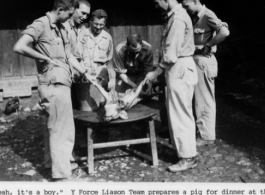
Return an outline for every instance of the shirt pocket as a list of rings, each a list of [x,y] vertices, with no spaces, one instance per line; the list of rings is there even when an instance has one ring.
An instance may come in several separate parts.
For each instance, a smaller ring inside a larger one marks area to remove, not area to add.
[[[48,40],[49,44],[49,50],[50,56],[51,58],[60,59],[64,59],[65,57],[65,51],[63,43],[61,38],[57,37],[59,38],[52,38]]]
[[[204,40],[204,36],[205,30],[203,29],[197,28],[195,29],[194,30],[194,34],[195,44],[197,45],[201,45],[202,44]]]
[[[104,41],[100,42],[98,46],[99,50],[102,50],[106,52],[108,49],[109,44],[108,43],[107,41]]]
[[[101,41],[98,45],[98,50],[97,55],[96,53],[98,59],[101,60],[105,60],[107,59],[107,55],[109,44],[107,40],[105,40]]]

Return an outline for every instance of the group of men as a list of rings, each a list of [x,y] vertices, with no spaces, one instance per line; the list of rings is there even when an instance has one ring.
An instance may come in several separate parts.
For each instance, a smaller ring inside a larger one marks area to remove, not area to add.
[[[171,136],[176,148],[179,160],[178,163],[169,167],[170,172],[176,172],[185,170],[196,167],[198,163],[196,156],[196,145],[212,144],[216,138],[215,134],[216,108],[214,86],[214,80],[217,75],[217,62],[214,54],[216,51],[216,45],[223,41],[229,34],[228,25],[223,22],[210,10],[201,4],[200,0],[181,0],[180,2],[173,0],[153,0],[155,6],[161,10],[166,16],[166,25],[162,36],[161,53],[158,68],[154,71],[147,74],[148,80],[153,80],[164,71],[167,87],[167,97],[166,102],[167,104],[169,129]],[[196,123],[194,119],[192,109],[192,101],[194,95]],[[196,126],[200,135],[196,142]]]
[[[111,36],[102,29],[106,26],[107,14],[104,10],[97,10],[92,13],[89,29],[82,24],[87,19],[92,6],[85,0],[55,0],[53,9],[44,16],[34,21],[25,31],[14,47],[15,52],[35,59],[38,67],[38,72],[40,104],[47,113],[47,129],[44,136],[45,144],[45,168],[51,168],[53,180],[64,180],[71,179],[71,160],[75,136],[71,98],[71,92],[72,77],[77,74],[88,79],[93,84],[99,76],[105,83],[101,84],[107,88],[109,79],[107,67],[113,58],[113,68],[116,73],[115,91],[123,93],[129,88],[136,88],[141,81],[145,79],[148,81],[148,88],[142,95],[150,94],[152,81],[164,72],[167,86],[167,105],[169,129],[177,150],[177,154],[180,160],[177,164],[170,166],[169,170],[173,172],[186,170],[197,166],[195,124],[198,128],[201,136],[200,144],[208,144],[215,140],[215,112],[214,79],[217,75],[217,64],[214,54],[216,50],[216,45],[224,40],[229,34],[226,23],[219,20],[214,13],[201,4],[199,0],[184,0],[180,2],[173,0],[153,0],[155,6],[161,10],[166,17],[166,24],[162,37],[159,63],[157,69],[153,64],[153,55],[151,45],[142,39],[139,34],[128,35],[127,40],[117,45],[113,52],[113,42]],[[192,100],[195,91],[196,124],[192,111]],[[33,43],[33,48],[28,45]]]

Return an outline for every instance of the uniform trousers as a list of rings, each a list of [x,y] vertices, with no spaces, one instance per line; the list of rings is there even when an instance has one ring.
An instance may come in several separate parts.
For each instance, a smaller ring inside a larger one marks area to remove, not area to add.
[[[195,127],[195,123],[192,111],[192,100],[194,92],[194,87],[197,83],[198,79],[196,67],[194,61],[192,57],[185,57],[183,58],[179,58],[175,65],[169,69],[165,71],[165,75],[167,87],[167,105],[169,128],[171,138],[174,142],[177,152],[179,158],[188,158],[196,156],[196,148]]]
[[[50,84],[48,85],[40,85],[38,89],[41,100],[40,104],[45,107],[45,112],[47,116],[47,128],[44,134],[45,156],[45,167],[51,167],[52,171],[52,178],[66,178],[72,175],[71,169],[71,165],[70,160],[74,145],[75,135],[75,131],[71,99],[70,91],[70,87],[60,84]]]
[[[203,140],[215,140],[216,136],[215,132],[216,116],[216,112],[215,89],[215,78],[217,75],[218,68],[216,59],[214,55],[208,58],[200,55],[195,55],[194,58],[196,65],[198,73],[198,83],[195,89],[195,105],[196,121],[196,125],[199,132]]]

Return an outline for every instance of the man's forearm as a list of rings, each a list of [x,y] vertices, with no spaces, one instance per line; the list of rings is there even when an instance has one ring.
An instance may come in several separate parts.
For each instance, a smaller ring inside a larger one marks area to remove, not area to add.
[[[217,45],[225,40],[228,35],[229,37],[229,33],[230,33],[228,29],[229,28],[223,27],[222,27],[213,39],[209,42],[206,44],[209,45],[211,47],[215,46],[216,45]]]
[[[79,72],[82,74],[87,71],[85,69],[85,67],[84,69],[81,65],[73,55],[72,54],[68,60],[71,65]]]
[[[26,45],[23,46],[19,45],[15,44],[17,45],[15,45],[13,50],[17,53],[34,59],[39,60],[49,61],[50,59],[50,57],[44,55],[36,51],[30,47]]]
[[[32,37],[28,35],[25,34],[20,38],[14,46],[13,50],[17,53],[34,59],[41,60],[49,61],[51,60],[49,56],[44,55],[36,51],[30,47],[29,48],[29,44],[32,44],[34,41]]]
[[[125,74],[120,74],[119,76],[122,81],[125,82],[125,83],[133,88],[137,87],[137,85],[129,79],[129,77]]]

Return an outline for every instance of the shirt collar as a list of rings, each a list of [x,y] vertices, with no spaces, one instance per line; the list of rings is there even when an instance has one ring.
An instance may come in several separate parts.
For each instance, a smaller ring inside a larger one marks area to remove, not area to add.
[[[201,18],[205,12],[206,8],[204,4],[201,9],[197,15],[199,19],[200,18]]]
[[[46,15],[47,16],[51,27],[53,28],[57,28],[56,24],[52,21],[52,19],[50,15],[50,12],[47,12]]]
[[[75,26],[72,16],[68,21],[70,25],[70,26],[72,29],[76,27]]]
[[[100,37],[107,39],[107,37],[103,29],[102,32],[97,36]],[[92,31],[90,26],[88,29],[88,35],[91,37],[93,37]]]
[[[167,13],[167,18],[168,18],[179,9],[183,7],[182,6],[181,4],[178,4],[174,7],[173,8],[170,12]]]
[[[72,16],[69,20],[68,18],[68,21],[70,25],[71,29],[74,29],[72,28],[76,29],[76,27],[74,23],[73,17]],[[81,24],[81,25],[80,29],[84,29],[85,27],[85,25]]]

